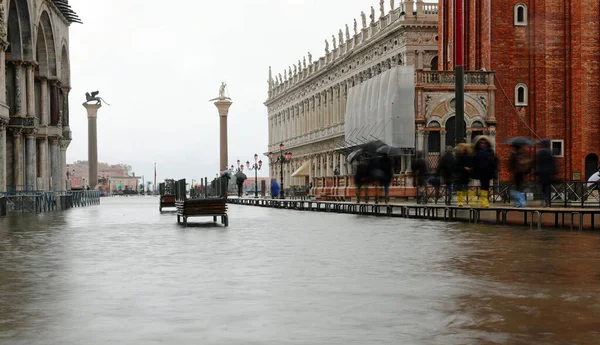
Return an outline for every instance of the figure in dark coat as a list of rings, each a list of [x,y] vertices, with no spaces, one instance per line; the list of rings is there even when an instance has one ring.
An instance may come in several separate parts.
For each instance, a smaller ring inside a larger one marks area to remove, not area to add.
[[[446,205],[450,205],[452,200],[453,188],[454,176],[456,168],[456,159],[452,147],[447,147],[445,152],[440,161],[437,172],[441,182],[445,184],[446,189],[445,202]],[[439,192],[436,190],[436,199]]]
[[[424,156],[422,152],[418,152],[411,166],[412,171],[414,180],[415,186],[417,190],[417,203],[421,203],[421,201],[427,202],[427,179],[429,174],[427,164],[425,161]]]
[[[472,169],[473,163],[473,150],[471,145],[464,143],[462,143],[457,146],[456,151],[455,178],[455,183],[457,191],[458,206],[463,206],[466,197],[471,176]]]
[[[496,173],[498,165],[498,159],[491,145],[491,142],[487,136],[479,136],[474,145],[473,173],[474,177],[480,181],[480,188],[478,197],[479,197],[480,206],[485,207],[489,207],[489,194],[490,182],[494,177]]]
[[[537,150],[535,174],[542,188],[542,199],[545,207],[551,207],[551,185],[554,181],[556,172],[556,164],[550,146],[550,140],[543,140],[541,143],[541,149]]]

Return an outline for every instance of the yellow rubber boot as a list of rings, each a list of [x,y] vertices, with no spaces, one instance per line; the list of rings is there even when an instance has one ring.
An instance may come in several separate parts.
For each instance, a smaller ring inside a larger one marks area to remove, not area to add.
[[[457,194],[458,206],[462,207],[463,205],[464,207],[465,196],[465,192],[463,191],[458,191]]]
[[[479,206],[478,202],[477,201],[476,194],[474,190],[469,190],[468,193],[468,201],[470,206],[475,207]]]
[[[481,207],[485,208],[489,208],[489,191],[481,190],[480,189],[479,195]]]

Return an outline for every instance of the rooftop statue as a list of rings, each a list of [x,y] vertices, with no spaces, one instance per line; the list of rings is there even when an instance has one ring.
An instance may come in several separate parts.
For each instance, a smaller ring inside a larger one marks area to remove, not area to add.
[[[395,6],[395,2],[394,0],[390,0],[390,4],[391,10],[394,10]]]
[[[96,104],[100,104],[104,103],[110,106],[107,102],[97,95],[99,94],[99,91],[94,91],[92,92],[86,92],[86,104],[93,101],[96,101]]]
[[[370,13],[371,24],[374,24],[375,22],[375,11],[372,5],[371,8],[371,15]]]
[[[362,29],[366,28],[367,24],[366,23],[366,15],[363,10],[362,12],[361,10]]]
[[[327,40],[325,40],[325,51],[328,55],[329,51],[329,44]]]
[[[332,35],[332,39],[333,49],[335,50],[337,48],[335,35]]]
[[[385,0],[380,0],[380,17],[384,17],[385,16],[384,1]]]
[[[308,58],[309,64],[312,64],[312,55],[309,51],[308,53]]]
[[[306,61],[306,57],[303,57],[303,68],[306,69],[307,67]]]
[[[357,35],[358,33],[357,22],[355,18],[354,19],[354,29],[353,27],[354,31],[354,34]]]
[[[224,82],[223,81],[219,89],[219,96],[208,101],[223,100],[229,100],[231,99],[224,94],[226,94],[226,90],[227,84]]]
[[[343,33],[341,29],[340,29],[338,33],[338,38],[340,46],[341,45],[344,43]]]
[[[346,41],[350,40],[350,36],[349,27],[346,23],[345,28]]]

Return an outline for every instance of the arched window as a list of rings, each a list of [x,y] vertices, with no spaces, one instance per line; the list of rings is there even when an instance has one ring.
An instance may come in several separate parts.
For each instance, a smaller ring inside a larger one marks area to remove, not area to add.
[[[437,71],[438,69],[438,56],[435,56],[431,61],[431,71]]]
[[[518,106],[527,106],[528,104],[528,89],[526,85],[522,83],[516,85],[515,90],[515,105]]]
[[[527,8],[525,4],[520,3],[514,6],[514,25],[517,26],[526,26],[527,24],[527,18],[528,14],[527,12]]]

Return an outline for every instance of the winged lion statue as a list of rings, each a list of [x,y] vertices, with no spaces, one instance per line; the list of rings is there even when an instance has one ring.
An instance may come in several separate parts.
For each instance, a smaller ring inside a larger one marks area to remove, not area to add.
[[[100,91],[95,91],[91,92],[86,92],[86,103],[94,101],[98,102],[95,104],[100,104],[104,103],[110,106],[110,104],[106,102],[103,98],[98,96],[99,92]]]

